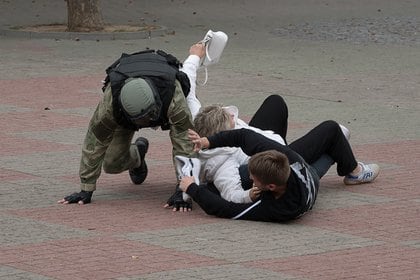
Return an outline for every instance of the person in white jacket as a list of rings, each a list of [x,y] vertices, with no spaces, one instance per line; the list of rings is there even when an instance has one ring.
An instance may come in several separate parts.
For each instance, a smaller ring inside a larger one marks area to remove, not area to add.
[[[224,147],[207,151],[201,151],[199,154],[201,165],[200,177],[202,182],[213,182],[224,199],[235,202],[250,202],[249,191],[242,188],[240,175],[238,170],[239,166],[247,163],[249,157],[244,154],[240,148],[228,148]],[[198,52],[190,50],[190,55],[187,58],[183,63],[181,71],[187,74],[190,80],[190,92],[186,98],[193,120],[194,120],[199,113],[202,106],[196,95],[197,73],[202,61],[203,54],[197,55],[191,54]],[[234,106],[231,106],[222,108],[229,118],[232,125],[228,128],[250,128],[282,144],[286,144],[281,136],[270,130],[262,130],[248,125],[238,117],[238,108]],[[205,52],[205,50],[200,43],[190,47],[200,49]]]
[[[243,189],[239,172],[239,166],[247,164],[249,157],[239,148],[234,148],[225,147],[204,151],[200,151],[199,158],[201,163],[200,182],[212,182],[220,193],[223,198],[229,201],[240,203],[244,203],[252,201],[248,190]],[[189,77],[191,86],[190,91],[186,99],[194,121],[198,114],[199,118],[197,121],[206,119],[206,117],[202,118],[199,116],[204,116],[206,108],[213,108],[218,106],[211,106],[203,108],[200,112],[202,106],[196,95],[196,87],[197,71],[200,66],[200,58],[191,54],[184,62],[181,70]],[[225,129],[249,128],[281,144],[286,144],[283,138],[280,134],[269,129],[263,130],[247,124],[239,118],[239,112],[237,106],[219,107],[223,111],[230,120],[230,126]],[[276,119],[277,124],[281,121],[287,123],[287,106],[283,105],[284,101],[278,99],[270,106],[283,107],[285,110],[285,114],[281,116],[282,120]],[[264,111],[263,106],[258,110],[256,114]],[[204,123],[200,125],[210,127],[213,125]],[[203,130],[198,130],[202,137],[207,135],[200,133]],[[220,112],[214,112],[216,115]]]
[[[209,136],[223,130],[246,128],[254,131],[266,137],[283,145],[285,145],[284,135],[280,135],[281,131],[277,128],[279,123],[287,124],[287,107],[281,97],[277,95],[273,95],[268,97],[254,116],[249,125],[238,117],[238,110],[236,106],[223,107],[220,105],[213,105],[205,107],[194,117],[194,126],[199,135],[205,135]],[[250,189],[244,189],[243,182],[239,170],[240,166],[247,164],[249,158],[240,148],[232,147],[222,147],[214,149],[199,151],[199,158],[201,162],[200,182],[205,183],[212,182],[220,194],[225,200],[237,203],[247,203],[252,201],[256,198],[250,193]],[[278,114],[270,116],[273,121],[266,119],[264,123],[273,123],[272,130],[267,127],[263,130],[251,125],[256,120],[260,120],[259,116],[266,111],[266,106],[273,106],[277,108]]]

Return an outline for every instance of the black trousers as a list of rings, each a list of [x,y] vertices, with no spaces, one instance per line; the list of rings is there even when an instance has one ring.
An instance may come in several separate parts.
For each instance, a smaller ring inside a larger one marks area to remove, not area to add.
[[[315,168],[320,179],[326,173],[332,164],[337,163],[337,171],[338,175],[343,176],[347,175],[353,171],[357,166],[357,162],[352,151],[351,147],[337,122],[329,120],[323,122],[310,131],[305,135],[289,144],[289,147],[301,155],[306,162]],[[287,130],[288,124],[288,108],[283,98],[278,95],[272,95],[266,98],[249,123],[249,125],[265,130],[271,130],[282,136],[286,143]],[[245,188],[249,188],[249,174],[241,174],[248,171],[246,167],[240,167],[241,178],[246,185]]]

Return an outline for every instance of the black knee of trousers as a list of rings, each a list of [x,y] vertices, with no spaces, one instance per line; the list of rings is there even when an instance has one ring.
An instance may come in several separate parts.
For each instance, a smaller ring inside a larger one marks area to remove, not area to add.
[[[339,124],[336,121],[332,120],[329,120],[322,122],[320,125],[324,127],[331,133],[333,133],[335,134],[342,131]]]
[[[276,94],[272,94],[265,99],[263,103],[276,104],[276,106],[285,106],[287,109],[287,106],[284,100],[280,95]]]

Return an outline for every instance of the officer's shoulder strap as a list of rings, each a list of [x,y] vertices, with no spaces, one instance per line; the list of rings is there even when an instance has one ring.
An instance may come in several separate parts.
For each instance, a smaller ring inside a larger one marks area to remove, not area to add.
[[[153,53],[155,52],[155,50],[149,49],[147,50],[140,51],[133,53],[130,54],[126,53],[122,53],[120,57],[113,63],[108,67],[107,66],[106,72],[107,74],[117,67],[117,65],[119,65],[122,58],[131,56],[140,54]]]

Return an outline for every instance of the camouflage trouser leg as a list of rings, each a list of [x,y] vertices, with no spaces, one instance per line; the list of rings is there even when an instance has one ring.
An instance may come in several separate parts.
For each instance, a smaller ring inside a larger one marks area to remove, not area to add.
[[[112,111],[112,98],[111,91],[107,90],[102,101],[98,105],[89,125],[82,148],[82,155],[79,172],[81,183],[81,189],[87,191],[92,191],[96,189],[96,182],[100,175],[103,166],[105,173],[119,173],[128,169],[139,166],[140,160],[137,149],[131,142],[135,131],[128,130],[120,126],[115,122]]]
[[[120,126],[115,130],[113,138],[106,152],[103,165],[103,170],[107,173],[113,174],[120,173],[131,168],[138,167],[141,163],[137,147],[133,144],[131,144],[132,139],[134,135],[134,131],[128,130]]]

